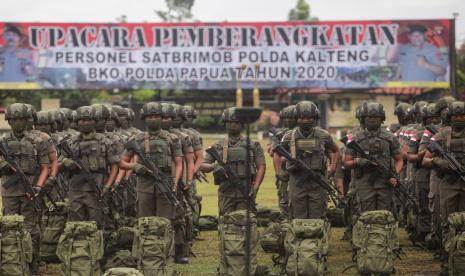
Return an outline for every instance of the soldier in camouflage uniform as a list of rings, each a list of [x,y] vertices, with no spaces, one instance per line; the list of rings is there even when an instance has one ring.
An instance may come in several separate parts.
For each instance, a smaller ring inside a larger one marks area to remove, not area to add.
[[[225,126],[227,134],[225,138],[221,139],[211,146],[216,149],[223,160],[233,168],[241,179],[241,183],[237,183],[237,185],[244,185],[251,195],[255,197],[263,180],[266,168],[264,153],[260,144],[254,141],[250,141],[251,150],[250,155],[251,159],[249,163],[251,167],[250,171],[252,175],[252,179],[247,179],[245,174],[246,170],[245,166],[246,162],[246,138],[240,134],[243,129],[243,125],[237,118],[235,114],[235,108],[233,107],[225,110],[222,115],[221,119]],[[218,190],[218,204],[220,216],[233,211],[247,209],[247,201],[238,189],[227,189],[226,191]],[[227,179],[226,173],[214,160],[210,154],[206,153],[205,160],[200,169],[205,172],[213,172],[215,179],[215,184],[222,186]]]
[[[428,197],[429,203],[429,210],[431,214],[431,235],[428,235],[425,240],[429,244],[434,248],[435,244],[438,244],[440,248],[434,255],[434,259],[440,259],[443,254],[441,245],[442,237],[441,229],[440,206],[439,186],[441,173],[433,167],[430,168],[429,191]],[[448,105],[457,100],[452,97],[443,97],[436,102],[436,114],[441,120],[441,124],[436,126],[437,131],[446,127],[450,127],[450,122],[447,117]],[[426,152],[426,148],[432,141],[433,134],[426,129],[420,142],[419,152]],[[424,157],[422,163],[423,167],[428,167],[427,164],[423,163],[425,160]]]
[[[129,127],[127,130],[131,135],[132,136],[136,135],[142,132],[138,129],[133,126],[133,124],[135,120],[135,114],[133,110],[129,108],[125,108],[128,113],[128,123]]]
[[[96,127],[96,119],[95,110],[89,106],[83,106],[77,109],[77,122],[80,133],[69,138],[67,143],[72,151],[74,156],[68,156],[63,150],[61,153],[62,157],[62,166],[71,173],[71,178],[69,182],[69,221],[95,221],[101,229],[103,220],[105,206],[102,198],[109,192],[118,172],[119,152],[115,144],[104,135],[95,131]],[[90,178],[86,177],[83,168],[79,167],[74,158],[78,158],[82,163],[90,172]],[[96,185],[100,186],[103,194],[98,194],[98,187]],[[90,179],[95,179],[95,181],[91,181]]]
[[[112,109],[116,114],[117,115],[115,119],[115,131],[121,136],[125,136],[128,140],[132,135],[130,131],[129,133],[129,115],[126,109],[118,105],[114,105],[113,104]]]
[[[461,212],[465,211],[465,191],[463,188],[465,184],[458,174],[452,171],[447,161],[427,150],[423,161],[423,165],[436,168],[441,176],[439,188],[440,194],[440,213],[443,244],[447,239],[449,231],[449,227],[447,219],[450,214],[456,212]],[[458,101],[450,103],[448,107],[447,118],[450,122],[450,127],[443,127],[431,140],[436,141],[446,150],[452,153],[462,165],[465,165],[464,157],[465,153],[465,102]],[[444,263],[443,268],[444,275],[445,273],[447,267]]]
[[[413,164],[414,170],[412,175],[415,191],[416,199],[416,203],[412,210],[416,217],[413,232],[412,238],[414,242],[419,242],[423,243],[427,234],[430,232],[431,226],[431,214],[428,208],[429,206],[428,202],[430,173],[430,169],[426,167],[423,167],[421,163],[426,151],[426,147],[421,147],[421,141],[426,131],[425,126],[435,126],[441,121],[436,111],[436,105],[433,103],[423,107],[421,111],[416,113],[421,114],[422,123],[411,135],[409,144],[408,157],[409,162]]]
[[[182,173],[182,155],[181,144],[178,137],[162,129],[162,107],[160,103],[154,102],[150,102],[143,105],[140,115],[146,126],[147,130],[133,137],[148,158],[163,172],[170,177],[174,171],[172,190],[176,192]],[[137,176],[137,196],[138,200],[137,213],[137,217],[154,216],[164,217],[171,220],[174,227],[175,211],[175,207],[162,195],[148,169],[140,162],[130,162],[135,154],[131,149],[125,149],[122,156],[120,164],[120,168],[127,170],[133,170]]]
[[[288,210],[289,206],[288,189],[289,173],[285,170],[286,162],[278,155],[272,154],[274,168],[276,172],[280,171],[276,175],[276,185],[278,196],[279,206],[281,214],[283,218],[288,218]],[[270,145],[271,149],[280,143],[285,134],[296,126],[296,122],[295,105],[291,105],[284,108],[280,112],[280,119],[282,122],[282,127],[277,130],[276,134],[271,137]]]
[[[384,172],[378,169],[377,166],[367,159],[360,157],[356,152],[347,147],[345,154],[344,161],[344,166],[349,169],[354,169],[353,180],[353,184],[360,202],[360,208],[361,212],[376,210],[384,210],[393,211],[393,192],[392,188],[398,184],[395,178],[391,178]],[[398,139],[391,133],[380,127],[385,118],[385,113],[382,105],[375,102],[367,102],[359,112],[366,128],[353,135],[352,139],[360,144],[362,148],[381,163],[390,168],[398,173],[402,169],[403,162]]]
[[[6,144],[9,149],[11,154],[10,158],[13,158],[26,175],[36,194],[27,194],[21,182],[15,177],[15,173],[10,165],[5,160],[3,156],[0,157],[0,169],[2,186],[1,190],[3,209],[3,215],[11,215],[16,214],[25,216],[26,230],[31,234],[33,245],[33,258],[30,269],[32,274],[37,274],[39,263],[39,256],[38,252],[40,241],[40,231],[39,227],[41,211],[36,209],[31,198],[37,196],[47,180],[50,162],[49,155],[55,153],[49,139],[45,140],[45,136],[36,134],[26,130],[28,118],[30,118],[30,114],[26,105],[21,103],[16,103],[7,107],[5,118],[11,127],[12,131],[8,133],[2,138],[2,142]]]
[[[67,134],[75,135],[79,134],[79,131],[75,130],[77,129],[77,121],[76,113],[72,110],[68,108],[59,108],[59,111],[64,114],[63,121],[63,127],[62,131],[66,133]],[[76,124],[76,129],[72,128],[73,122]]]
[[[180,131],[180,129],[172,127],[172,119],[176,117],[176,111],[173,105],[166,103],[162,103],[162,129],[176,136],[180,140],[183,157],[183,179],[181,179],[180,184],[177,188],[177,197],[181,204],[181,208],[177,208],[175,228],[175,263],[185,264],[188,263],[188,258],[190,251],[190,245],[192,242],[192,235],[188,231],[192,232],[193,224],[191,210],[184,195],[189,193],[189,190],[192,185],[194,164],[192,143],[190,137],[186,134]]]
[[[296,106],[297,127],[286,133],[283,138],[281,143],[284,148],[290,152],[293,157],[301,160],[310,165],[314,172],[318,173],[323,177],[334,175],[339,154],[339,149],[328,132],[317,126],[319,115],[319,111],[317,107],[313,102],[307,101],[301,101]],[[323,218],[326,216],[327,200],[327,193],[315,180],[307,178],[302,180],[302,169],[298,167],[293,167],[292,163],[286,162],[286,169],[289,173],[289,214],[290,218],[309,219]],[[328,160],[330,165],[328,167]]]

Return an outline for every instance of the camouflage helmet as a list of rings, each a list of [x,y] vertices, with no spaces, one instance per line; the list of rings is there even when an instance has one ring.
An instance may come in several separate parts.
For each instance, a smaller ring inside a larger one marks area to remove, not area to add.
[[[59,109],[55,109],[51,111],[53,115],[53,117],[55,121],[56,122],[62,124],[64,122],[65,118],[65,116],[64,112]]]
[[[85,120],[89,119],[91,120],[95,120],[94,109],[90,106],[81,106],[76,110],[77,116],[76,120]]]
[[[424,118],[428,118],[437,116],[438,114],[436,112],[436,104],[434,103],[429,103],[428,105],[424,106],[421,112],[422,113]]]
[[[8,106],[5,113],[5,119],[7,120],[21,118],[28,118],[29,116],[28,108],[27,108],[26,104],[20,103],[15,103]]]
[[[295,105],[291,105],[286,107],[285,107],[280,111],[279,116],[283,119],[295,119],[296,117],[296,112]]]
[[[321,118],[320,117],[320,113],[318,108],[313,102],[309,101],[302,101],[298,103],[295,105],[296,115],[297,118],[302,117],[314,117],[317,119]]]
[[[169,118],[173,118],[177,116],[176,111],[173,105],[169,103],[161,103],[162,107],[162,117]]]
[[[183,112],[185,114],[186,118],[196,118],[198,114],[198,113],[193,107],[186,105],[184,106],[182,106]]]
[[[29,104],[25,104],[28,110],[28,116],[29,118],[33,118],[35,119],[37,113],[37,109],[33,105]]]
[[[364,100],[360,102],[359,103],[355,110],[355,115],[356,119],[360,121],[361,119],[361,111],[364,105],[366,105],[367,101],[365,100]]]
[[[448,117],[450,118],[451,116],[458,115],[465,115],[465,102],[460,101],[456,101],[451,103],[448,105]]]
[[[134,121],[135,119],[135,112],[130,108],[124,108],[127,110],[128,116],[129,121]]]
[[[97,120],[97,121],[102,119],[105,120],[109,120],[110,118],[110,112],[106,106],[102,104],[93,104],[91,106],[93,110],[93,115],[95,120]]]
[[[76,110],[72,110],[71,115],[71,121],[76,122],[77,120],[77,112]]]
[[[140,117],[143,121],[147,115],[158,115],[162,116],[162,106],[160,103],[156,102],[148,102],[143,105],[140,112]]]
[[[363,105],[360,112],[361,118],[368,117],[381,117],[383,121],[386,119],[385,114],[385,112],[382,104],[375,102],[368,102],[364,105]]]
[[[54,122],[54,120],[53,111],[40,111],[36,113],[35,123],[38,124],[53,124]]]
[[[397,104],[394,110],[394,115],[396,115],[398,117],[404,118],[407,116],[408,112],[409,109],[413,106],[407,103],[401,102],[398,104]]]
[[[439,113],[444,109],[448,107],[449,104],[456,101],[455,97],[447,96],[439,99],[436,103],[436,112]]]
[[[235,121],[233,122],[237,122],[239,121],[235,115],[236,107],[232,107],[225,109],[222,114],[221,119],[221,120],[223,124],[228,122]]]
[[[119,116],[118,115],[114,109],[112,105],[105,105],[105,106],[107,109],[109,113],[109,119],[115,119]]]
[[[423,108],[428,105],[428,102],[424,101],[419,101],[414,103],[413,108],[416,116],[423,116]]]
[[[128,113],[126,109],[121,106],[117,105],[112,105],[112,109],[113,109],[115,113],[116,111],[117,116],[124,116],[128,117]]]
[[[175,117],[179,117],[183,119],[183,120],[187,120],[186,114],[183,111],[183,106],[175,103],[172,104],[172,105],[176,114]]]
[[[69,120],[72,121],[72,110],[68,108],[60,108],[60,111],[63,112],[65,120]]]

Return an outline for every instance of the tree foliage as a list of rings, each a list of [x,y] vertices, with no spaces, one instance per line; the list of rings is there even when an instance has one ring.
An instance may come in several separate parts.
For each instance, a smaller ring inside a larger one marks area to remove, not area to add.
[[[165,0],[166,5],[168,10],[155,10],[155,13],[165,22],[179,22],[193,19],[193,15],[191,11],[194,4],[195,0]]]
[[[298,0],[296,7],[290,10],[288,16],[288,20],[291,21],[319,21],[318,17],[312,17],[311,15],[311,11],[310,4],[308,4],[306,0]]]

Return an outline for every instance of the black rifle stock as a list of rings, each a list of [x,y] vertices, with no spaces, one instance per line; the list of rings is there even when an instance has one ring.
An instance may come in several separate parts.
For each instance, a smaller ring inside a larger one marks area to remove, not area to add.
[[[320,186],[322,188],[327,192],[331,200],[336,206],[340,206],[341,204],[337,199],[337,192],[335,188],[329,183],[325,180],[323,175],[317,173],[301,160],[292,157],[290,153],[281,145],[277,145],[271,150],[274,152],[288,160],[292,164],[297,166],[304,170],[306,174],[301,178],[307,179],[309,178],[317,182]]]
[[[247,202],[249,207],[254,211],[256,211],[256,207],[255,200],[250,196],[249,192],[250,186],[248,190],[243,184],[241,180],[233,168],[224,162],[216,149],[210,146],[206,151],[225,171],[228,177],[227,181],[226,181],[218,188],[222,190],[227,190],[233,187],[238,189]],[[250,185],[249,180],[247,180],[247,185]]]
[[[139,158],[141,162],[150,172],[150,174],[155,180],[156,185],[158,189],[163,195],[173,206],[178,207],[180,204],[176,196],[175,192],[171,189],[172,181],[171,176],[166,174],[159,169],[145,154],[137,143],[133,139],[125,144],[125,148],[134,152]]]

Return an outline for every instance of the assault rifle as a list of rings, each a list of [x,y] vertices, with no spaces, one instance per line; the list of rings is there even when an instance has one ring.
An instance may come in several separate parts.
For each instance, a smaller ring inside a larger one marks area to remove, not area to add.
[[[90,183],[94,188],[96,192],[96,195],[99,201],[103,202],[106,207],[108,207],[108,205],[102,196],[102,188],[97,182],[95,178],[89,168],[80,160],[80,156],[78,152],[74,152],[70,147],[67,141],[65,140],[64,140],[56,145],[64,152],[67,157],[71,158],[80,168],[80,173],[88,183]]]
[[[155,180],[157,188],[162,194],[173,206],[178,207],[180,204],[177,198],[175,193],[172,189],[172,180],[171,176],[161,171],[146,155],[142,150],[138,144],[133,140],[131,140],[125,144],[125,149],[131,150],[137,155],[144,166],[148,169],[150,174]]]
[[[363,158],[367,159],[374,164],[384,173],[388,175],[388,177],[396,179],[397,183],[396,187],[394,189],[395,192],[398,193],[398,197],[399,199],[403,198],[399,195],[402,195],[407,198],[412,202],[416,202],[416,198],[410,194],[408,190],[402,182],[398,174],[394,171],[383,164],[379,163],[376,158],[366,153],[358,142],[354,141],[348,141],[347,137],[341,139],[341,142],[345,143],[346,147],[353,150]]]
[[[24,190],[30,199],[33,202],[34,208],[38,213],[42,208],[42,203],[40,199],[35,196],[35,191],[32,184],[29,181],[27,177],[16,161],[11,157],[11,153],[9,147],[5,141],[1,140],[0,143],[0,155],[2,155],[5,160],[14,171],[15,176],[11,178],[5,183],[3,183],[3,188],[8,189],[19,181],[23,186]],[[53,200],[48,192],[43,191],[52,204],[51,208],[57,208],[56,204]]]
[[[434,141],[428,145],[427,148],[429,151],[440,156],[440,157],[444,159],[448,162],[449,166],[453,172],[457,174],[462,180],[463,181],[465,181],[465,168],[456,158],[454,154],[443,149],[441,145],[436,141]]]
[[[324,179],[324,176],[316,172],[300,159],[294,158],[291,155],[282,145],[277,145],[271,150],[274,152],[288,160],[291,164],[301,168],[305,172],[300,179],[304,180],[307,179],[311,179],[317,182],[320,186],[322,188],[327,192],[329,196],[331,201],[337,206],[341,206],[341,202],[338,201],[337,196],[337,192],[335,188],[329,183]],[[303,183],[300,180],[299,183]]]
[[[255,201],[249,193],[250,189],[250,184],[247,179],[247,184],[249,187],[244,186],[240,178],[234,169],[229,165],[224,162],[216,149],[212,147],[210,147],[205,150],[225,171],[228,177],[227,181],[226,181],[219,187],[220,191],[224,191],[228,190],[233,187],[238,189],[242,195],[246,200],[249,207],[255,212],[257,211]]]

